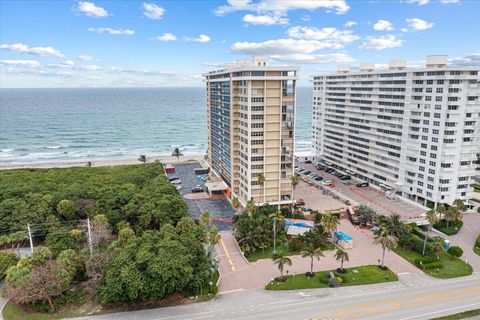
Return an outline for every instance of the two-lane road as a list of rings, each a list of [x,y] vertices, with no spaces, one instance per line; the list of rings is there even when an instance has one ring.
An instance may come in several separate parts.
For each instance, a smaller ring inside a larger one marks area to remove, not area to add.
[[[365,286],[339,288],[335,289],[319,289],[299,291],[278,291],[250,290],[220,295],[216,300],[208,302],[181,306],[96,316],[88,319],[97,320],[114,319],[124,320],[149,319],[153,320],[198,319],[286,319],[290,320],[317,319],[334,319],[405,320],[428,319],[472,309],[480,308],[480,275],[477,274],[469,277],[449,280],[435,280],[428,278],[423,279],[415,275],[402,275],[399,282]]]

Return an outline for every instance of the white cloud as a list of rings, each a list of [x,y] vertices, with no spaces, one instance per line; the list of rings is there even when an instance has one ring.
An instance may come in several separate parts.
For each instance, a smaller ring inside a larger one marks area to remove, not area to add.
[[[30,47],[27,45],[20,43],[16,43],[14,44],[4,44],[0,45],[0,48],[3,49],[14,52],[19,53],[24,53],[41,56],[48,56],[63,57],[64,55],[58,50],[52,47]]]
[[[208,35],[202,34],[201,34],[196,38],[186,38],[186,41],[189,42],[193,42],[206,43],[210,41],[211,41],[211,39]]]
[[[353,21],[349,21],[345,23],[344,26],[347,27],[352,27],[358,24],[356,23],[358,22]]]
[[[445,4],[455,4],[460,2],[460,0],[440,0],[440,3]]]
[[[93,2],[80,1],[78,4],[77,11],[83,13],[88,16],[93,17],[99,18],[102,17],[107,17],[109,14],[104,8],[96,6]]]
[[[425,5],[429,3],[429,0],[407,0],[406,3],[415,3],[419,5]]]
[[[479,67],[480,67],[480,52],[476,52],[466,56],[449,59],[449,62],[453,65],[458,66]]]
[[[0,60],[0,63],[5,65],[22,67],[37,68],[41,66],[41,65],[38,61],[34,60]]]
[[[352,30],[339,30],[335,28],[331,27],[327,27],[320,29],[313,27],[308,27],[296,26],[288,29],[287,32],[288,36],[292,38],[310,40],[330,40],[336,42],[342,43],[346,43],[354,41],[359,39],[359,37],[353,34]]]
[[[374,50],[381,50],[389,48],[400,47],[402,46],[404,41],[395,37],[395,35],[390,34],[379,37],[367,37],[367,39],[360,47],[361,49]]]
[[[158,20],[162,18],[164,13],[165,13],[165,9],[152,3],[143,3],[143,7],[144,9],[143,13],[147,18],[155,20]]]
[[[166,42],[176,41],[177,39],[177,37],[171,33],[164,33],[160,36],[158,36],[154,38],[156,40]]]
[[[408,32],[409,31],[408,28],[401,28],[401,31],[404,32]]]
[[[351,62],[355,60],[348,55],[343,53],[331,54],[303,54],[299,53],[299,54],[275,55],[271,55],[270,58],[277,61],[282,62],[286,62],[307,64],[330,63],[336,63]]]
[[[299,53],[311,53],[317,50],[328,48],[338,49],[342,47],[339,43],[322,42],[316,40],[278,39],[276,40],[269,40],[262,42],[235,42],[231,48],[234,53],[256,55],[279,55]]]
[[[88,71],[97,71],[101,70],[101,67],[97,65],[89,64],[91,65],[86,65],[79,67],[82,69]]]
[[[135,31],[134,30],[126,29],[114,29],[109,27],[93,28],[91,27],[87,30],[91,32],[102,33],[107,33],[113,35],[131,35],[135,34]]]
[[[62,65],[69,67],[71,67],[75,66],[75,62],[71,60],[66,60],[62,62]]]
[[[91,56],[83,54],[79,54],[81,55],[77,55],[77,59],[83,61],[91,61],[95,59]]]
[[[419,30],[417,31],[424,30],[425,30],[433,27],[434,23],[431,23],[421,19],[417,18],[410,18],[412,19],[407,19],[405,20],[409,27],[413,29],[414,30]]]
[[[393,25],[392,23],[387,20],[379,20],[373,25],[373,29],[379,31],[390,31],[394,30]]]
[[[266,12],[271,12],[282,15],[286,14],[291,10],[296,10],[303,9],[312,11],[321,8],[329,10],[334,10],[338,14],[346,13],[350,8],[345,0],[284,0],[280,1],[276,0],[261,0],[255,3],[251,0],[227,0],[227,5],[220,6],[213,12],[217,15],[225,15],[225,14],[237,11],[251,11],[263,13]]]
[[[257,25],[279,25],[288,24],[288,19],[273,15],[257,15],[247,14],[243,17],[243,21],[250,24]]]

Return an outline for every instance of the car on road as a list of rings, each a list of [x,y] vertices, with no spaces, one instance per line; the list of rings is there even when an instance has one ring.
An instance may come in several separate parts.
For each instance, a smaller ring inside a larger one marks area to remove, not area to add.
[[[183,182],[179,179],[174,180],[170,182],[173,184],[180,184]]]
[[[200,185],[195,186],[191,191],[194,193],[204,192],[202,191],[204,191],[203,187]]]
[[[177,176],[173,176],[168,178],[169,180],[170,181],[179,180],[179,177]]]
[[[356,187],[368,187],[369,185],[369,183],[364,181],[362,182],[360,182],[356,184]]]
[[[325,180],[327,181],[323,181],[322,184],[322,185],[329,186],[333,184],[333,181],[331,180]]]

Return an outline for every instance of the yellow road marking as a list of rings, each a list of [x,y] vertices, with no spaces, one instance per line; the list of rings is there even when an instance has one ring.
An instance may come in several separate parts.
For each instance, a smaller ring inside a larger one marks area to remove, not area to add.
[[[230,265],[231,265],[232,272],[233,271],[235,271],[235,267],[232,260],[230,255],[228,251],[227,250],[222,238],[220,238],[220,242],[223,248],[223,249],[225,252]]]
[[[323,318],[346,319],[373,314],[383,313],[405,308],[446,300],[457,297],[466,296],[480,291],[480,288],[476,287],[472,287],[468,288],[453,290],[433,293],[429,293],[422,295],[408,296],[402,299],[379,300],[370,302],[367,304],[361,304],[350,306],[335,310],[310,318],[312,320],[318,320]]]

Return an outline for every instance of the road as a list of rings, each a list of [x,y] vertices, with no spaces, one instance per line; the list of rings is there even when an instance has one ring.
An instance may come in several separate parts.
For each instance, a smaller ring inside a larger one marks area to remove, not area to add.
[[[266,291],[261,289],[235,292],[220,295],[217,299],[209,302],[193,304],[182,306],[136,311],[89,317],[90,320],[100,320],[113,319],[126,320],[149,319],[153,320],[204,319],[284,319],[292,320],[299,319],[334,319],[405,320],[428,319],[473,309],[480,308],[480,275],[476,274],[469,277],[447,280],[438,280],[415,274],[405,274],[400,276],[400,281],[393,283],[353,287],[318,289],[299,291]]]

